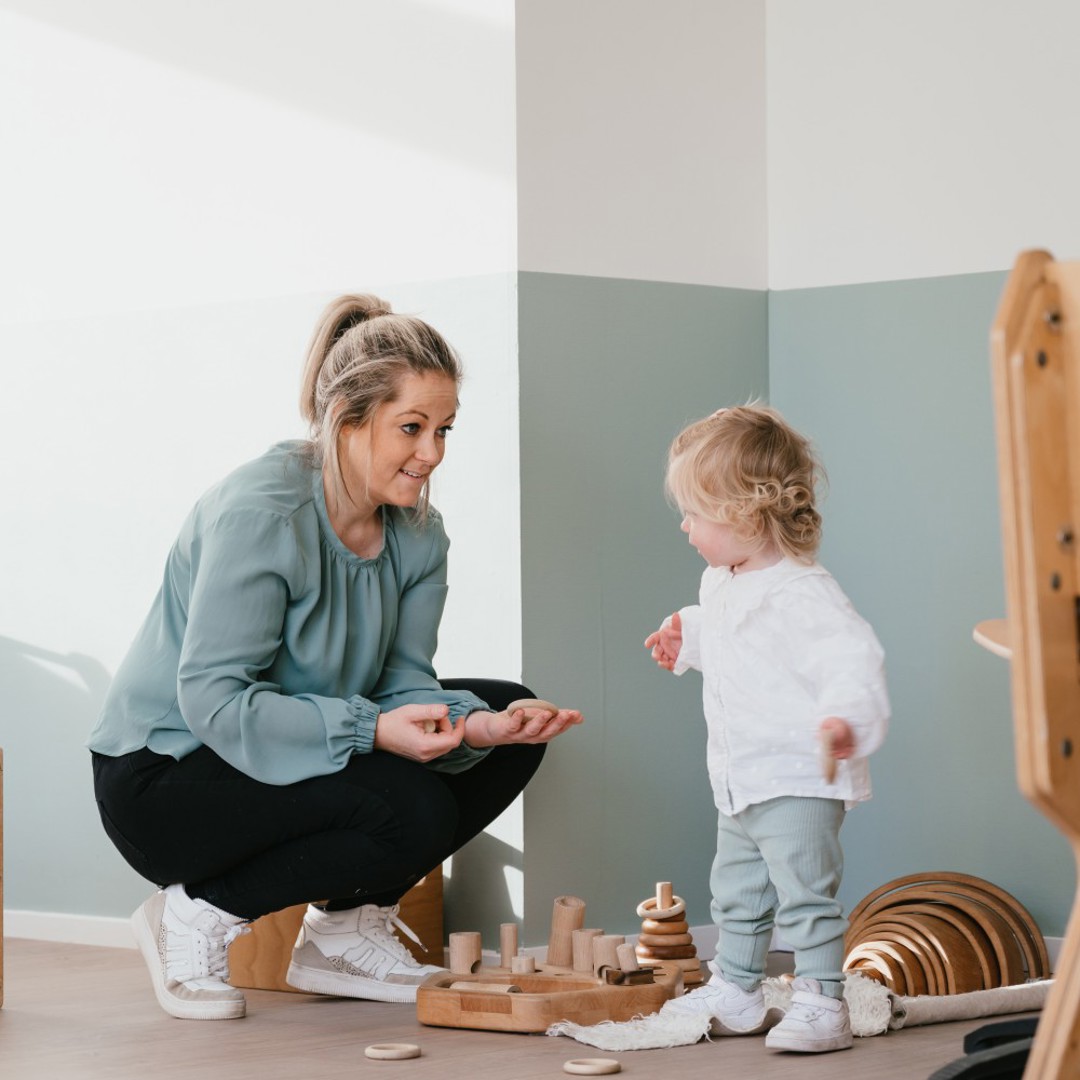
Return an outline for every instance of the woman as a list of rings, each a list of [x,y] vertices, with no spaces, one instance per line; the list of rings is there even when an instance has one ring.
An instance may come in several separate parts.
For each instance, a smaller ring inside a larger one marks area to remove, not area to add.
[[[133,869],[163,887],[131,919],[161,1006],[177,1018],[222,1019],[244,1016],[244,994],[228,985],[227,946],[254,919],[287,906],[329,897],[308,907],[287,978],[296,989],[386,1001],[414,1001],[418,984],[438,968],[418,964],[394,935],[399,899],[414,883],[488,825],[528,784],[549,741],[582,719],[576,710],[504,710],[528,690],[508,683],[438,683],[431,664],[445,598],[447,539],[428,497],[429,477],[441,461],[456,412],[461,369],[454,352],[433,328],[369,296],[344,296],[325,310],[309,350],[301,400],[311,440],[280,444],[231,474],[198,501],[170,552],[161,589],[111,687],[91,738],[96,796],[105,830]]]

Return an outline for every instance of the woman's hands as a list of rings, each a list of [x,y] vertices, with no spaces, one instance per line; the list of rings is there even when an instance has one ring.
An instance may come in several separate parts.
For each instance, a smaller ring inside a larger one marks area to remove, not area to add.
[[[581,712],[574,710],[532,707],[515,709],[513,713],[474,712],[451,726],[447,705],[407,704],[380,714],[376,724],[373,748],[423,763],[448,753],[464,741],[472,748],[518,743],[547,743],[570,727],[582,723]]]
[[[682,646],[682,627],[680,614],[676,611],[671,617],[670,621],[665,620],[665,624],[646,638],[644,646],[651,650],[652,658],[664,669],[672,672]]]
[[[515,709],[513,713],[473,712],[466,718],[465,740],[467,745],[477,749],[485,747],[517,743],[539,744],[549,742],[568,728],[581,723],[583,718],[578,710],[556,709],[531,707]]]
[[[423,763],[445,754],[459,746],[466,734],[466,724],[459,721],[455,726],[450,723],[448,706],[444,704],[407,704],[380,714],[377,720],[373,748],[389,752],[408,759]]]

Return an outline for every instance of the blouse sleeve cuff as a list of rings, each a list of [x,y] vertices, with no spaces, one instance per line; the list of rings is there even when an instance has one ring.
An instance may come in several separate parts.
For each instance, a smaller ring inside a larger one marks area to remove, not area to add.
[[[373,750],[376,726],[380,711],[379,707],[369,700],[357,694],[346,701],[349,713],[353,720],[353,753],[369,753]]]

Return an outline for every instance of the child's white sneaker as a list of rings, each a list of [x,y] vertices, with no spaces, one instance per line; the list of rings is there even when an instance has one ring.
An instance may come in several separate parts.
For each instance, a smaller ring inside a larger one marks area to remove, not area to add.
[[[846,1001],[821,994],[821,984],[816,980],[798,977],[793,983],[792,1003],[781,1022],[768,1033],[765,1045],[771,1049],[813,1053],[846,1049],[854,1045]]]
[[[747,991],[725,979],[715,970],[709,981],[689,993],[666,1002],[661,1010],[661,1015],[674,1016],[711,1015],[710,1032],[715,1035],[728,1036],[757,1034],[766,1031],[778,1022],[784,1013],[778,1009],[766,1009],[762,990],[760,986],[753,991]]]
[[[420,964],[394,934],[395,926],[414,940],[419,940],[398,917],[399,907],[364,906],[340,911],[328,911],[309,905],[300,929],[285,980],[293,988],[308,992],[391,1002],[415,1002],[418,986],[430,976],[445,971],[442,967]]]
[[[165,1011],[176,1018],[209,1020],[239,1018],[245,1016],[246,1004],[243,993],[229,985],[228,946],[235,937],[249,930],[243,921],[205,902],[189,898],[181,885],[171,885],[152,896],[135,911],[131,921],[137,942],[149,969],[156,998]]]

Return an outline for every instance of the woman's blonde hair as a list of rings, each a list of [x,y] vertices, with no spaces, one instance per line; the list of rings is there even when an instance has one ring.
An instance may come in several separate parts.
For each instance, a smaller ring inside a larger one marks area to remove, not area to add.
[[[825,474],[808,440],[791,428],[775,409],[753,404],[723,409],[686,427],[670,445],[665,487],[669,498],[681,509],[714,521],[731,524],[740,540],[757,546],[772,543],[782,554],[800,561],[812,561],[821,541],[821,517],[814,505],[816,484]]]
[[[402,378],[409,374],[440,374],[460,385],[463,373],[458,355],[435,329],[416,317],[393,313],[389,303],[371,294],[343,295],[329,304],[318,321],[305,361],[300,401],[302,415],[310,425],[310,447],[314,460],[329,477],[332,494],[338,501],[349,498],[338,454],[339,437],[346,426],[361,426],[371,421],[380,406],[396,399]],[[427,519],[429,484],[424,483],[416,509],[421,520]]]

